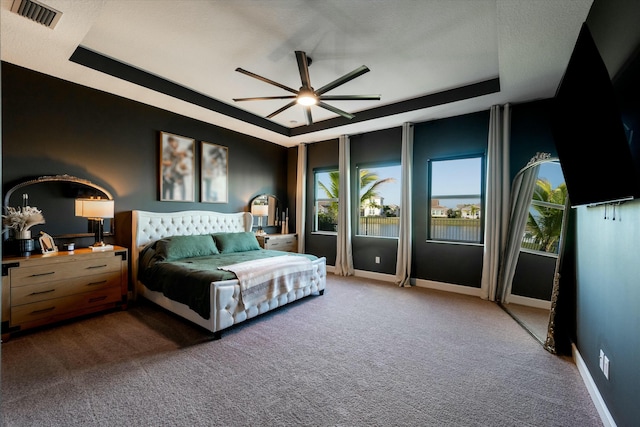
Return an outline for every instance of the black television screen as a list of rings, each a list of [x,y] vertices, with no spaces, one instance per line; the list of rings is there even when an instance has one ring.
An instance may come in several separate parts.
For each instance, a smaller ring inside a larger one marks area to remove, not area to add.
[[[627,138],[611,80],[591,34],[585,22],[582,27],[566,70],[556,94],[551,120],[553,136],[566,184],[571,206],[589,205],[631,199],[638,196],[638,182]]]
[[[624,127],[634,163],[638,181],[640,186],[640,45],[634,53],[613,79],[613,84]]]

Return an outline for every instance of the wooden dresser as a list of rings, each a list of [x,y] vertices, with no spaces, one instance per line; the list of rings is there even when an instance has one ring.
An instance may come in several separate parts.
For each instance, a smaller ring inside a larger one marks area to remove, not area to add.
[[[297,234],[268,234],[264,235],[255,235],[260,245],[264,249],[275,250],[291,252],[297,252]]]
[[[118,307],[126,308],[128,288],[128,252],[126,248],[115,246],[113,250],[101,251],[93,251],[87,248],[80,249],[70,252],[62,252],[24,257],[7,257],[2,259],[2,331],[3,339],[8,339],[11,333],[82,315]]]

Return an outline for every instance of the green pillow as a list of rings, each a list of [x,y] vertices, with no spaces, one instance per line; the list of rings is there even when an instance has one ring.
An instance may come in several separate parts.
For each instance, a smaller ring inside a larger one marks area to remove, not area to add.
[[[219,252],[211,235],[192,235],[190,236],[173,236],[159,240],[156,245],[156,255],[161,257],[167,261],[171,261],[186,258],[205,256],[218,254]]]
[[[229,253],[260,250],[261,248],[255,236],[252,232],[235,232],[231,233],[221,233],[213,235],[217,246],[221,253]]]

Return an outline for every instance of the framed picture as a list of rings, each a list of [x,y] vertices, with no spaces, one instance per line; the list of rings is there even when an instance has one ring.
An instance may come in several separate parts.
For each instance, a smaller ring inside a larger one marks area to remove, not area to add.
[[[49,234],[45,233],[41,233],[41,236],[39,237],[39,241],[41,248],[43,254],[58,252],[58,248],[55,244],[54,240]]]
[[[195,179],[194,175],[195,163],[195,140],[165,132],[160,132],[160,201],[172,201],[191,202],[195,201]]]
[[[201,175],[200,173],[201,181],[200,187],[201,197],[201,202],[216,203],[228,203],[228,148],[226,147],[202,141],[201,144]]]

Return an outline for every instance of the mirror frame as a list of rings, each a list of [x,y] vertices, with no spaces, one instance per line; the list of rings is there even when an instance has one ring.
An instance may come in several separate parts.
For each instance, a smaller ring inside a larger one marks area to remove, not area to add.
[[[92,188],[104,194],[108,200],[113,200],[113,197],[111,193],[103,187],[85,179],[66,174],[60,175],[47,175],[21,182],[15,185],[6,192],[3,201],[3,206],[5,207],[9,206],[10,199],[12,195],[16,190],[33,185],[49,182],[64,182],[83,185],[87,187]],[[79,237],[92,236],[94,233],[75,233],[73,234],[65,235],[61,237]],[[110,221],[111,227],[110,234],[114,234],[114,221]]]
[[[563,258],[566,237],[568,216],[567,214],[570,204],[567,196],[562,224],[562,230],[560,238],[560,245],[558,251],[552,283],[551,305],[549,313],[546,338],[541,340],[533,334],[534,338],[538,339],[546,350],[553,354],[557,354],[555,338],[556,332],[556,314],[559,290],[560,269]],[[538,152],[535,156],[530,159],[528,163],[517,172],[513,178],[512,183],[522,174],[527,170],[535,166],[546,163],[553,162],[560,163],[559,157],[553,157],[550,153]],[[501,300],[500,304],[510,315],[514,316]]]
[[[281,209],[280,204],[280,200],[273,194],[264,193],[256,196],[251,199],[248,206],[249,212],[251,212],[251,208],[254,203],[258,200],[262,200],[263,198],[267,198],[267,205],[271,200],[275,200],[275,210],[270,210],[269,215],[267,218],[266,224],[262,225],[265,227],[270,227],[277,226],[280,224],[278,216],[280,215]],[[253,221],[254,226],[257,226],[257,218],[254,218]]]
[[[91,182],[91,181],[65,174],[59,175],[42,176],[38,178],[22,182],[9,189],[5,195],[4,200],[4,207],[8,206],[12,194],[17,190],[24,187],[45,182],[67,182],[81,184],[95,189],[103,193],[109,200],[113,200],[113,197],[109,191],[98,185]]]

